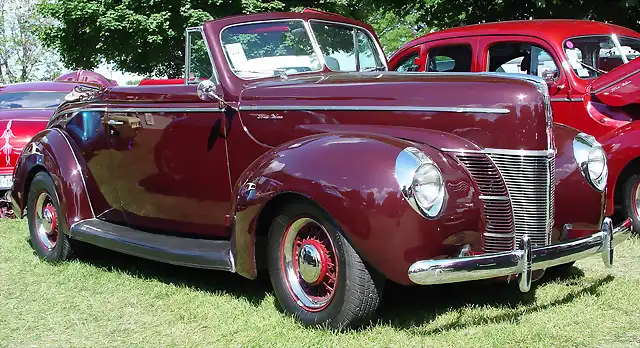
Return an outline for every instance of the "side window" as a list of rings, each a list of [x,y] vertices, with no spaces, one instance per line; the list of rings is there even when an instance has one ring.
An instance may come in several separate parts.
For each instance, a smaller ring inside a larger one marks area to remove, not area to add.
[[[206,43],[201,31],[197,29],[195,30],[187,30],[187,60],[186,69],[187,81],[190,83],[197,83],[202,80],[208,79],[214,77],[211,61]]]
[[[538,76],[549,82],[556,80],[559,75],[558,68],[550,54],[544,49],[538,46],[522,42],[505,42],[492,45],[489,49],[488,64],[488,72],[497,72],[527,74]]]
[[[419,57],[419,53],[418,52],[414,52],[408,56],[404,58],[404,59],[395,69],[395,71],[402,72],[417,72],[419,68],[419,65],[415,64],[415,60]]]
[[[442,46],[433,48],[429,51],[427,61],[427,72],[471,72],[472,58],[472,49],[470,45],[464,44],[455,44],[457,45]]]

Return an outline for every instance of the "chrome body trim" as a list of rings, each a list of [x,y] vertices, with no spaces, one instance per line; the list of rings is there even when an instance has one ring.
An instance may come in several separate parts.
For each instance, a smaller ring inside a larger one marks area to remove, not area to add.
[[[533,248],[527,238],[523,238],[517,250],[466,257],[459,257],[447,259],[429,260],[418,261],[411,265],[408,271],[408,276],[413,283],[421,285],[432,285],[494,278],[518,274],[520,278],[519,284],[521,292],[529,291],[531,282],[530,271],[544,269],[576,261],[595,254],[601,254],[606,267],[611,267],[613,260],[613,248],[628,238],[632,231],[631,220],[627,219],[624,223],[614,229],[610,218],[604,218],[601,230],[588,237],[583,238],[538,248]]]
[[[600,93],[623,80],[624,80],[634,75],[638,74],[638,72],[637,70],[624,75],[623,77],[608,84],[595,91],[592,91],[592,93],[596,94]]]
[[[584,97],[569,98],[561,97],[557,97],[553,98],[550,98],[551,102],[580,102],[584,101]]]
[[[532,156],[550,156],[555,155],[555,150],[527,150],[505,149],[486,148],[483,150],[472,150],[462,149],[442,148],[441,151],[446,152],[466,153],[487,154],[502,154],[509,155]]]
[[[221,108],[181,108],[169,107],[165,108],[149,107],[150,108],[142,107],[130,107],[126,108],[112,107],[105,106],[103,107],[96,107],[80,108],[68,109],[61,112],[55,115],[62,115],[70,113],[83,112],[107,112],[111,113],[115,112],[128,113],[142,113],[146,112],[157,113],[165,113],[169,112],[174,113],[184,112],[195,113],[220,112],[225,110]]]
[[[510,110],[503,108],[479,108],[457,107],[430,107],[408,106],[346,106],[324,105],[303,106],[289,105],[284,105],[280,106],[276,105],[239,105],[239,111],[378,111],[401,112],[437,112],[460,113],[477,113],[500,114],[507,114]]]

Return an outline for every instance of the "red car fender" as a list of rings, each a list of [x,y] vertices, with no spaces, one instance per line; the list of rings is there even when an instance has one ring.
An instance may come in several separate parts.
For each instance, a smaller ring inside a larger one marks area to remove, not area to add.
[[[38,172],[45,171],[52,177],[60,202],[60,215],[65,217],[67,223],[65,229],[78,221],[94,217],[85,182],[86,173],[81,168],[86,168],[86,164],[80,162],[82,157],[77,154],[77,150],[69,140],[63,131],[57,128],[44,130],[33,137],[30,142],[26,145],[14,171],[14,182],[11,194],[20,209],[17,213],[21,218],[28,201],[28,193],[30,182]]]
[[[433,148],[388,136],[363,133],[325,133],[302,138],[282,145],[266,153],[250,165],[243,174],[234,190],[234,232],[232,240],[237,272],[249,278],[256,278],[256,237],[266,237],[270,223],[282,203],[281,199],[302,198],[312,200],[329,214],[364,260],[389,279],[402,284],[411,284],[406,272],[412,263],[419,260],[440,258],[457,253],[463,245],[469,244],[478,251],[481,246],[481,233],[484,229],[483,215],[477,187],[462,167],[451,157]],[[403,149],[410,146],[417,147],[433,159],[442,171],[447,189],[446,201],[440,216],[429,220],[415,212],[404,198],[395,177],[396,158]],[[331,157],[331,163],[324,161]]]
[[[640,139],[640,126],[635,122],[631,122],[604,135],[598,139],[607,154],[607,159],[609,174],[607,186],[607,194],[606,215],[611,216],[614,210],[614,194],[618,187],[624,183],[620,179],[624,180],[626,176],[625,170],[632,170],[636,165],[640,165],[639,159],[640,157],[640,145],[637,140]]]

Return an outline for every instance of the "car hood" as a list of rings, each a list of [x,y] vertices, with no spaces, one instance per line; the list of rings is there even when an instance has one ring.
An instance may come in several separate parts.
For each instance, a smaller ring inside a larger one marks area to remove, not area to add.
[[[636,59],[624,64],[597,78],[593,81],[589,87],[590,93],[598,98],[602,103],[615,107],[620,107],[636,103],[640,103],[640,59]]]
[[[254,139],[264,144],[272,146],[319,131],[369,131],[419,141],[417,130],[437,130],[469,141],[483,148],[543,150],[550,146],[546,131],[551,125],[551,116],[546,114],[544,95],[540,90],[547,87],[541,81],[519,77],[481,74],[404,74],[392,72],[373,72],[369,73],[331,73],[273,79],[246,85],[240,96],[239,108],[243,123]]]

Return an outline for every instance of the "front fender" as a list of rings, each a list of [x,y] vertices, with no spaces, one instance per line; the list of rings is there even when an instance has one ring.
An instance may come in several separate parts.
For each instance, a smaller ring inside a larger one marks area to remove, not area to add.
[[[314,201],[329,214],[363,259],[389,279],[402,284],[410,284],[407,274],[408,267],[417,260],[441,258],[455,253],[465,244],[470,244],[479,252],[481,247],[481,235],[484,225],[477,187],[454,159],[433,148],[387,136],[362,133],[324,133],[303,138],[285,144],[266,153],[249,166],[234,189],[234,234],[233,241],[237,272],[252,279],[257,275],[255,261],[255,240],[257,229],[260,214],[268,203],[283,193],[295,193]],[[437,219],[426,219],[413,210],[404,199],[395,177],[395,166],[398,153],[408,146],[420,148],[437,163],[443,174],[448,195],[442,214]]]
[[[65,228],[81,220],[95,217],[88,196],[85,181],[85,175],[76,150],[63,131],[57,128],[44,130],[33,137],[29,143],[25,146],[14,171],[14,181],[12,189],[12,196],[22,213],[28,202],[28,191],[31,179],[38,171],[46,171],[53,179],[60,202],[60,212],[65,218],[67,223]]]
[[[607,196],[606,215],[611,216],[614,211],[614,200],[615,188],[622,172],[632,160],[640,158],[640,125],[636,122],[631,122],[604,135],[598,139],[607,154],[607,160],[609,171]]]
[[[552,234],[552,242],[569,239],[574,239],[589,235],[600,230],[601,223],[603,218],[605,194],[593,188],[579,170],[574,156],[573,141],[579,131],[573,128],[564,125],[554,124],[554,134],[557,152],[556,157],[555,215],[554,228]],[[563,227],[570,224],[569,234],[562,237]]]

